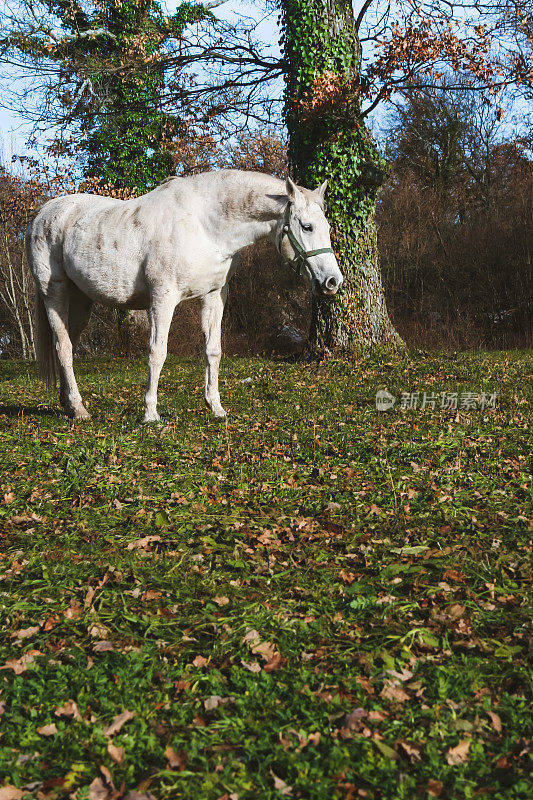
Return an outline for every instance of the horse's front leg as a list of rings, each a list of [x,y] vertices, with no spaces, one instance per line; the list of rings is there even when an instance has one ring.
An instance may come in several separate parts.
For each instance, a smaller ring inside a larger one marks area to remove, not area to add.
[[[160,374],[167,354],[168,337],[173,315],[178,299],[171,292],[160,296],[153,297],[151,303],[148,314],[150,323],[150,338],[148,356],[149,373],[148,384],[144,399],[145,411],[144,421],[148,422],[160,420],[157,410],[157,391]]]
[[[221,290],[211,292],[203,298],[202,317],[202,327],[206,337],[205,357],[206,363],[205,386],[205,401],[216,417],[222,418],[227,415],[221,404],[218,385],[218,376],[221,357],[221,326],[224,308],[228,293],[228,288],[226,284]]]

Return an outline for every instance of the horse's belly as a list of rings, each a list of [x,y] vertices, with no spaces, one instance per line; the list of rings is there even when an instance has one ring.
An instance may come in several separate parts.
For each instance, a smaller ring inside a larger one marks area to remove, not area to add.
[[[78,252],[71,256],[64,254],[64,269],[68,276],[82,292],[95,301],[106,305],[142,309],[148,307],[149,292],[142,265],[128,260],[124,262],[116,258],[110,258],[100,253],[97,259],[91,254],[84,256]]]

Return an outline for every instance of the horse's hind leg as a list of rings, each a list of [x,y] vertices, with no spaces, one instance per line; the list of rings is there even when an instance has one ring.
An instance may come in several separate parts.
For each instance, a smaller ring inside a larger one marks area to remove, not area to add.
[[[69,283],[65,280],[50,283],[46,294],[43,298],[50,326],[52,330],[57,358],[59,366],[60,382],[60,401],[68,415],[75,419],[86,419],[91,417],[83,405],[81,396],[78,389],[73,369],[73,347],[69,332]]]
[[[202,319],[202,326],[206,339],[205,358],[206,362],[205,385],[205,401],[215,416],[221,418],[225,417],[226,413],[221,404],[218,385],[218,376],[221,357],[221,326],[224,308],[228,293],[228,288],[226,284],[220,291],[211,292],[203,298]]]
[[[167,354],[168,337],[174,311],[178,301],[177,297],[169,292],[159,297],[153,297],[149,308],[150,338],[148,355],[149,373],[148,384],[144,399],[145,411],[144,421],[148,422],[160,420],[157,410],[157,391],[160,374]]]
[[[69,314],[68,318],[69,322],[69,335],[74,353],[81,335],[88,324],[93,303],[92,300],[83,293],[72,283],[69,288]]]

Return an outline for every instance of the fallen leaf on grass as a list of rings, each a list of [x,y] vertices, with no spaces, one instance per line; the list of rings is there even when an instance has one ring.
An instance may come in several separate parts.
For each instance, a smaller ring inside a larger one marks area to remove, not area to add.
[[[112,781],[110,785],[100,777],[96,777],[89,786],[89,800],[110,800],[110,798],[114,793],[114,786]]]
[[[464,605],[457,603],[453,603],[447,610],[448,615],[453,619],[458,619],[462,617],[465,613],[466,609]]]
[[[114,647],[112,643],[108,640],[102,640],[95,643],[92,648],[94,652],[104,652],[113,651]]]
[[[355,581],[355,577],[356,577],[354,573],[345,571],[346,570],[340,570],[339,575],[344,584],[350,585]]]
[[[432,779],[428,783],[427,789],[430,796],[438,798],[442,794],[443,788],[443,784],[441,781]]]
[[[39,630],[39,626],[30,626],[30,627],[16,631],[11,634],[11,638],[15,638],[20,640],[31,637],[36,634]]]
[[[256,641],[260,639],[259,633],[254,629],[248,629],[245,635],[242,640],[242,644],[248,644]]]
[[[66,610],[64,615],[66,619],[75,619],[79,617],[83,612],[83,608],[76,600],[72,599],[69,606]]]
[[[404,667],[401,672],[391,669],[387,669],[387,673],[398,680],[404,682],[410,680],[413,676],[413,672]]]
[[[86,595],[84,599],[84,604],[85,608],[89,608],[92,604],[96,590],[94,587],[89,587],[87,591]]]
[[[134,790],[128,792],[128,794],[124,796],[123,800],[155,800],[155,796],[150,793],[140,793]]]
[[[7,661],[4,666],[0,667],[1,670],[8,669],[12,669],[17,676],[23,673],[27,670],[27,665],[33,663],[36,655],[43,655],[39,650],[30,650],[18,659],[12,659]]]
[[[371,695],[375,693],[374,689],[371,684],[369,679],[363,676],[356,676],[355,680],[365,691],[367,694]]]
[[[149,535],[130,543],[127,546],[127,550],[140,549],[144,549],[148,545],[154,542],[162,542],[161,536],[157,535]]]
[[[388,758],[392,760],[396,760],[399,758],[398,754],[395,750],[378,739],[374,739],[374,743],[383,755]]]
[[[502,727],[501,719],[498,714],[494,712],[489,710],[487,713],[491,720],[493,728],[497,733],[501,733]]]
[[[168,768],[175,770],[182,771],[185,769],[187,761],[187,755],[182,751],[175,752],[173,748],[169,746],[166,749],[164,754],[168,761]]]
[[[108,753],[115,764],[121,764],[123,761],[125,756],[125,752],[124,748],[114,745],[112,741],[109,741],[107,747]]]
[[[257,673],[261,672],[261,668],[259,664],[256,662],[247,662],[241,659],[241,663],[244,668],[249,671],[253,673]]]
[[[402,686],[396,681],[386,679],[382,690],[380,696],[386,699],[397,702],[402,703],[410,699],[410,695],[406,693]]]
[[[214,695],[204,700],[204,708],[209,711],[216,709],[222,702],[222,696]]]
[[[57,728],[55,724],[56,723],[52,723],[47,725],[42,726],[36,729],[37,733],[43,736],[51,736],[57,734]]]
[[[69,718],[73,718],[80,721],[81,717],[78,707],[75,701],[69,700],[61,706],[57,707],[54,712],[56,716],[60,717]]]
[[[192,662],[193,666],[198,667],[196,668],[201,668],[207,665],[208,661],[209,660],[200,655],[196,656]]]
[[[20,800],[23,796],[23,791],[11,785],[6,785],[0,789],[0,800]]]
[[[280,778],[273,772],[272,768],[270,768],[270,774],[272,775],[274,782],[274,788],[278,791],[284,796],[290,797],[292,794],[292,788],[284,781]]]
[[[230,602],[228,597],[224,596],[215,596],[213,599],[216,604],[220,607],[225,606]]]
[[[378,710],[373,710],[368,713],[368,720],[374,722],[380,722],[386,719],[388,715],[386,712],[382,712]]]
[[[254,654],[259,655],[266,661],[269,662],[273,658],[276,653],[276,645],[270,642],[262,642],[251,646],[251,649]]]
[[[456,747],[449,748],[446,757],[447,763],[452,766],[464,763],[468,760],[468,755],[471,743],[469,739],[461,741]]]
[[[286,658],[285,660],[277,650],[270,660],[265,664],[263,668],[266,673],[270,673],[274,671],[283,667],[286,663]]]
[[[423,545],[417,545],[413,546],[407,546],[399,548],[390,548],[390,552],[401,555],[405,556],[412,555],[420,555],[430,548],[429,546]]]
[[[342,728],[345,730],[350,731],[352,730],[357,731],[363,726],[362,719],[366,717],[367,713],[365,709],[359,707],[354,709],[349,713],[345,717],[342,724]]]
[[[130,720],[134,717],[134,713],[128,710],[126,710],[113,718],[113,722],[106,728],[104,730],[104,735],[109,737],[114,735],[120,731],[124,724]]]
[[[422,746],[421,744],[404,741],[399,741],[397,744],[401,747],[403,751],[412,763],[415,763],[421,760],[421,754]]]
[[[442,580],[446,581],[450,580],[456,582],[465,582],[466,579],[464,574],[457,570],[452,569],[448,569],[443,573]]]
[[[45,632],[49,632],[51,630],[60,622],[60,618],[59,617],[55,615],[50,615],[46,620],[43,628]]]
[[[152,600],[156,600],[161,598],[163,594],[159,591],[155,590],[145,590],[141,597],[142,602],[143,601]]]
[[[98,623],[95,623],[89,627],[89,635],[93,638],[104,639],[109,632],[106,627]]]

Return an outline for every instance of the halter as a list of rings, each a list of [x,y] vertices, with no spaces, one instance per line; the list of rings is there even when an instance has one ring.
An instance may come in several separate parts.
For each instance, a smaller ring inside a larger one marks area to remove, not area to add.
[[[310,271],[309,258],[324,253],[335,253],[331,247],[318,249],[310,251],[305,251],[294,235],[290,227],[290,217],[291,203],[289,200],[285,210],[283,224],[276,244],[281,255],[281,249],[284,236],[287,236],[296,254],[295,258],[290,259],[283,256],[284,259],[295,272],[301,276],[303,272],[303,267],[307,266]]]

